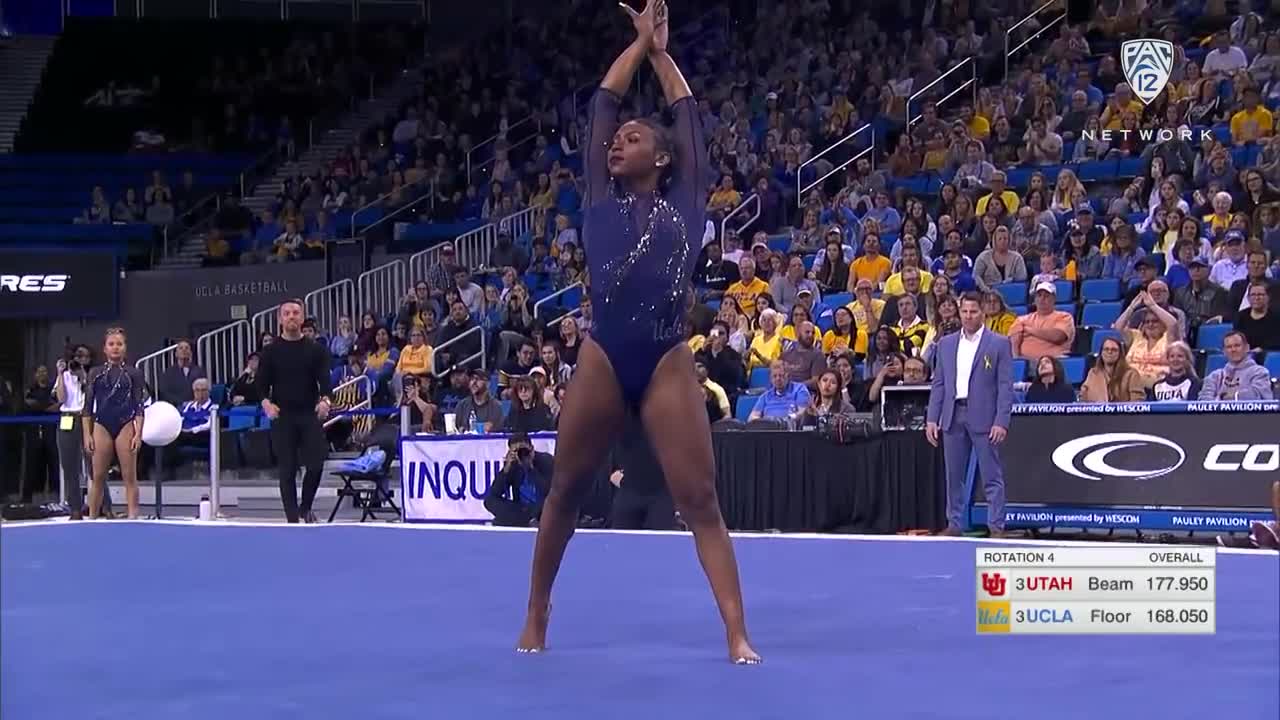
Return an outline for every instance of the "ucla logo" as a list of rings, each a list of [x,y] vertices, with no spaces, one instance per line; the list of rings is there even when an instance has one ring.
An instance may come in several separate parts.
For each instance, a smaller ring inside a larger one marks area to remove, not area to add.
[[[1164,89],[1170,78],[1174,56],[1174,46],[1170,41],[1145,39],[1125,41],[1121,48],[1121,66],[1127,81],[1135,95],[1145,104],[1150,104]]]
[[[977,632],[982,633],[1009,633],[1011,628],[1011,605],[1009,601],[977,601]]]

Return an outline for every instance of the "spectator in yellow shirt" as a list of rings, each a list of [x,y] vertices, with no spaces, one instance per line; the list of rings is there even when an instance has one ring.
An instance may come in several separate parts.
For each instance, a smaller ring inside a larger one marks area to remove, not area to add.
[[[767,309],[762,312],[760,319],[760,330],[754,336],[748,349],[746,361],[748,374],[757,367],[767,367],[781,356],[783,338],[779,330],[784,317],[777,310]]]
[[[854,291],[855,298],[846,306],[852,314],[856,329],[853,347],[855,354],[865,356],[868,349],[868,341],[874,329],[880,327],[880,319],[884,312],[885,300],[873,297],[873,286],[870,280],[864,280],[859,282]]]
[[[1100,118],[1100,123],[1105,130],[1118,130],[1122,129],[1123,118],[1126,112],[1131,112],[1138,117],[1142,116],[1144,108],[1143,104],[1134,98],[1130,86],[1124,82],[1117,84],[1114,94],[1107,103]]]
[[[1257,89],[1251,88],[1244,91],[1243,108],[1232,116],[1230,122],[1230,127],[1233,143],[1238,146],[1253,142],[1272,135],[1274,130],[1274,121],[1272,113],[1265,107],[1260,104],[1260,96]]]
[[[892,268],[890,259],[880,253],[880,239],[878,233],[868,232],[864,235],[862,247],[863,254],[852,262],[849,277],[849,292],[854,292],[858,282],[864,279],[871,281],[878,288],[889,276]]]
[[[906,287],[913,284],[912,280],[918,280],[919,292],[929,292],[933,282],[932,274],[921,268],[920,253],[918,247],[906,246],[902,248],[902,264],[899,272],[891,275],[885,283],[884,295],[889,296],[901,295],[907,292]]]
[[[432,352],[432,347],[425,343],[425,334],[422,328],[415,327],[409,331],[409,344],[400,351],[392,381],[392,388],[396,398],[402,394],[403,380],[405,376],[415,376],[422,381],[431,374]]]
[[[975,112],[973,106],[966,104],[961,107],[960,113],[971,137],[978,140],[984,140],[991,135],[991,125],[988,119]]]
[[[990,193],[979,198],[975,206],[975,214],[980,217],[986,214],[989,201],[993,197],[998,197],[1002,200],[1008,215],[1016,214],[1019,208],[1020,202],[1017,194],[1007,189],[1007,176],[1002,170],[992,173],[989,183]]]
[[[770,291],[769,284],[756,276],[756,265],[752,256],[744,255],[739,262],[739,268],[740,280],[729,285],[725,292],[726,296],[734,298],[740,311],[750,319],[754,319],[757,313],[756,298],[762,294],[766,294]]]
[[[709,213],[714,212],[728,213],[737,207],[741,202],[741,195],[734,187],[732,175],[724,174],[721,179],[719,186],[711,195],[706,209]]]

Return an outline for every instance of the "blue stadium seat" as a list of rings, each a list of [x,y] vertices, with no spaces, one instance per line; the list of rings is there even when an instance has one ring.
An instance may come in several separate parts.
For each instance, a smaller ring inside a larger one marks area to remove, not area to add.
[[[1009,310],[1016,316],[1014,317],[1020,317],[1027,314],[1029,310],[1027,305],[1023,304],[1018,305],[1013,305],[1009,306]]]
[[[257,406],[240,406],[230,408],[226,411],[227,417],[227,423],[226,428],[231,431],[248,430],[253,428],[259,414]]]
[[[1081,300],[1087,303],[1096,302],[1116,301],[1122,299],[1120,281],[1116,278],[1086,279],[1081,285]]]
[[[811,270],[816,258],[816,254],[808,254],[803,257],[803,261],[804,267],[806,271]]]
[[[770,236],[767,242],[770,250],[785,253],[790,247],[792,241],[790,237],[785,235],[776,235]]]
[[[1273,379],[1280,378],[1280,350],[1270,350],[1267,354],[1263,365],[1269,372]]]
[[[1100,351],[1102,342],[1108,338],[1113,338],[1123,343],[1124,337],[1120,332],[1109,328],[1098,328],[1093,331],[1091,346],[1090,352],[1096,354]]]
[[[503,415],[505,417],[510,414],[511,404],[511,400],[501,400],[500,405],[502,409]]]
[[[853,301],[853,295],[849,293],[845,292],[843,293],[833,293],[823,298],[824,304],[833,309],[846,305]]]
[[[994,289],[1003,296],[1007,305],[1021,305],[1026,304],[1028,289],[1026,284],[1022,283],[1013,282],[1011,283],[1004,283],[996,285]]]
[[[758,395],[741,394],[736,401],[736,405],[735,418],[743,422],[747,422],[756,402]]]
[[[1077,356],[1059,358],[1068,382],[1074,385],[1078,385],[1082,383],[1085,378],[1086,372],[1086,358]]]
[[[1027,359],[1017,358],[1013,360],[1012,367],[1012,375],[1014,382],[1016,382],[1026,378],[1028,370],[1028,363]]]
[[[749,388],[765,388],[769,386],[769,368],[765,367],[754,368],[749,377]]]
[[[562,307],[569,308],[575,308],[579,306],[582,295],[582,287],[572,287],[564,291],[560,296],[560,303]]]
[[[706,300],[704,304],[714,310],[718,311],[721,306],[721,299],[710,299]]]
[[[213,384],[210,389],[210,397],[213,402],[221,407],[226,404],[226,384]]]
[[[1110,327],[1123,311],[1123,302],[1094,302],[1085,304],[1082,311],[1081,321],[1082,325],[1097,327]]]
[[[1209,353],[1205,359],[1205,368],[1204,373],[1206,376],[1214,371],[1225,367],[1227,361],[1226,356],[1221,353]]]
[[[1209,350],[1215,352],[1221,352],[1222,347],[1226,334],[1232,330],[1232,325],[1226,323],[1205,324],[1198,329],[1197,336],[1196,347],[1202,349]]]
[[[1060,299],[1071,299],[1075,297],[1074,292],[1075,285],[1074,282],[1067,280],[1058,280],[1054,282],[1056,290],[1056,297]]]
[[[1058,311],[1070,313],[1074,319],[1076,312],[1076,308],[1075,304],[1071,302],[1065,303],[1057,303],[1054,308]]]

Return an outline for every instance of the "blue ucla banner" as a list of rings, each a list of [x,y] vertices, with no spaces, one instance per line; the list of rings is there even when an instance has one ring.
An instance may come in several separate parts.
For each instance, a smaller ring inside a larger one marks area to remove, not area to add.
[[[494,519],[482,503],[501,470],[508,446],[507,437],[499,435],[464,435],[444,436],[401,436],[400,445],[403,519],[407,522],[485,522]],[[532,435],[533,446],[540,452],[554,453],[555,437],[553,433]]]

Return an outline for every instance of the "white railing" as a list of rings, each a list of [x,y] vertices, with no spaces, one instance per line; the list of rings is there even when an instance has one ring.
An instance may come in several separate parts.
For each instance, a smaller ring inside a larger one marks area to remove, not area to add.
[[[507,126],[506,131],[497,133],[471,148],[467,153],[465,159],[468,185],[473,183],[473,173],[482,169],[496,162],[496,145],[501,142],[505,143],[505,147],[508,151],[533,140],[542,132],[541,119],[537,116],[532,114]],[[526,125],[532,126],[531,132],[520,139],[515,141],[510,140],[511,132]],[[480,149],[495,144],[495,151],[483,160],[474,160],[474,156]]]
[[[875,160],[874,150],[875,146],[875,133],[871,124],[865,124],[802,163],[797,170],[797,207],[803,207],[805,194],[854,162],[869,154],[873,169]],[[801,177],[803,169],[809,165],[823,158],[838,148],[852,141],[863,132],[870,132],[870,142],[867,148],[857,153],[813,182],[803,187]]]
[[[438,378],[444,376],[454,367],[465,365],[479,358],[481,369],[487,369],[486,360],[486,340],[487,334],[482,326],[476,326],[454,338],[434,347],[431,356],[431,374]],[[437,359],[442,350],[474,334],[479,334],[480,340],[480,350],[471,356],[452,362],[449,367],[443,369],[437,368]]]
[[[159,378],[167,368],[175,364],[177,344],[173,344],[142,357],[135,362],[135,366],[142,372],[145,380],[154,392],[158,392]]]
[[[755,210],[753,214],[743,223],[738,227],[746,227],[757,220],[760,216],[762,212],[762,202],[759,194],[753,193],[737,207],[725,216],[720,224],[718,240],[723,243],[731,219],[741,214],[745,214],[747,208],[754,203]]]
[[[585,292],[585,286],[580,282],[575,282],[560,290],[556,291],[536,302],[535,303],[533,309],[535,320],[539,315],[540,307],[554,300],[558,303],[559,297],[575,289],[581,292]]]
[[[253,341],[253,328],[248,321],[240,320],[199,336],[196,341],[197,356],[204,367],[211,382],[215,384],[227,383],[235,379],[242,368],[247,356],[256,345]]]
[[[279,336],[279,323],[278,316],[280,303],[262,310],[251,316],[250,322],[256,347],[257,342],[261,337],[265,333],[275,336]]]
[[[1049,0],[1006,30],[1004,41],[1004,71],[1003,82],[1007,83],[1009,79],[1010,57],[1022,49],[1050,28],[1060,22],[1064,21],[1067,15],[1066,4],[1063,0]],[[1056,5],[1057,14],[1025,40],[1012,49],[1010,47],[1012,35],[1018,28],[1027,23],[1044,11]]]
[[[352,320],[352,327],[356,326],[358,318],[354,317],[354,283],[349,279],[344,279],[308,293],[304,298],[304,307],[308,317],[314,319],[321,334],[326,335],[336,332],[339,318],[346,317]]]
[[[581,306],[574,308],[563,314],[547,325],[548,329],[556,328],[557,330],[560,323],[567,319],[576,318],[582,314]]]
[[[340,397],[339,392],[347,388],[358,387],[362,391],[358,394],[362,399],[343,409],[346,410],[364,410],[372,407],[372,380],[366,375],[361,375],[338,385],[333,390],[332,397],[336,398]],[[351,420],[352,416],[341,415],[330,418],[324,422],[323,426],[327,428],[343,420]]]
[[[977,63],[974,57],[970,56],[958,62],[932,82],[914,93],[908,98],[905,108],[907,119],[906,131],[909,133],[913,125],[921,119],[922,114],[912,114],[912,103],[941,83],[948,77],[967,68],[971,74],[969,79],[940,99],[934,101],[935,106],[940,107],[956,95],[966,89],[970,89],[972,96],[971,102],[975,110],[977,110],[979,85],[977,73]]]
[[[357,277],[356,288],[357,299],[362,312],[370,312],[379,318],[397,311],[400,302],[408,292],[407,266],[403,260],[398,259],[362,273]]]

